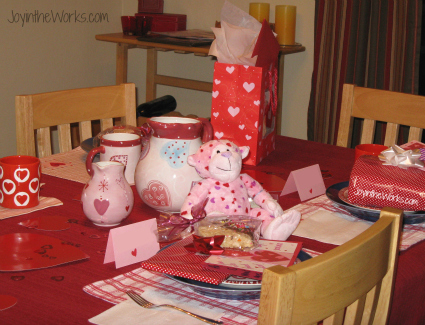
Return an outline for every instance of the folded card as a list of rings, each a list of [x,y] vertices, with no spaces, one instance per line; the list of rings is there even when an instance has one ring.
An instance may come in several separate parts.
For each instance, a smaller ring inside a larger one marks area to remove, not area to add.
[[[129,225],[116,228],[110,230],[107,245],[104,261],[104,264],[115,261],[116,268],[117,268],[143,261],[153,256],[159,251],[160,247],[156,237],[157,224],[156,219],[151,219],[144,221]]]

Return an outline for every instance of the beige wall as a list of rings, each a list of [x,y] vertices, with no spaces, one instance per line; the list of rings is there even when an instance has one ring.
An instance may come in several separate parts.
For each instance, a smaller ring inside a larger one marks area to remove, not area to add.
[[[137,10],[137,0],[76,0],[72,1],[58,0],[0,0],[1,9],[0,18],[1,31],[0,36],[0,74],[1,78],[0,97],[0,157],[16,154],[15,134],[14,95],[83,87],[115,84],[115,48],[113,44],[95,41],[95,34],[116,32],[121,29],[119,18],[123,14],[134,14]],[[274,4],[293,4],[298,7],[296,40],[307,47],[307,52],[287,56],[285,63],[283,130],[283,134],[300,138],[306,138],[306,119],[313,59],[314,0],[290,1],[268,1],[272,7],[271,17],[274,17]],[[207,29],[220,19],[220,9],[225,0],[165,0],[164,12],[188,14],[188,28],[198,28]],[[212,79],[214,61],[209,58],[195,57],[191,55],[179,55],[172,53],[160,53],[160,73],[208,81]],[[158,91],[158,97],[169,93],[177,98],[178,110],[184,113],[196,113],[201,116],[209,116],[212,94],[161,86]],[[12,13],[33,13],[37,10],[43,14],[51,12],[72,14],[107,13],[109,21],[99,23],[80,23],[74,21],[75,16],[71,16],[71,22],[27,22],[22,27],[22,20],[17,23],[12,22]],[[144,102],[145,50],[134,49],[129,52],[129,82],[135,82],[138,87],[138,102]],[[248,0],[231,0],[232,3],[248,12]]]
[[[0,93],[0,157],[16,153],[15,132],[14,97],[16,95],[90,86],[114,84],[114,64],[113,49],[105,44],[95,41],[95,34],[113,32],[120,29],[120,17],[122,9],[122,4],[120,0],[76,0],[72,1],[62,0],[0,0],[1,9],[0,18],[1,31],[0,36],[0,43],[2,48],[0,52],[0,78],[1,82]],[[51,12],[58,13],[69,13],[86,14],[99,12],[108,14],[109,21],[98,23],[60,22],[41,23],[41,22],[13,23],[12,12],[22,14],[34,13],[36,9],[43,14]]]

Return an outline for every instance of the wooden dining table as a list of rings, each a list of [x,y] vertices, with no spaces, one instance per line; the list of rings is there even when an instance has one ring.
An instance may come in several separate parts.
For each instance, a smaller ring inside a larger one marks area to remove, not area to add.
[[[54,197],[62,201],[64,205],[52,207],[27,214],[0,220],[0,236],[15,233],[28,233],[41,234],[57,238],[65,245],[72,245],[87,254],[90,258],[49,268],[11,272],[0,272],[0,295],[9,295],[17,298],[17,304],[0,312],[0,324],[87,324],[89,319],[112,307],[110,303],[92,296],[83,291],[84,287],[94,282],[114,277],[139,267],[138,263],[116,269],[114,263],[103,264],[110,228],[96,226],[84,216],[79,198],[83,188],[83,183],[43,174],[41,180],[43,184],[40,195],[47,197]],[[324,173],[326,187],[348,180],[354,163],[354,150],[325,144],[281,136],[276,137],[276,149],[257,166],[250,166],[246,168],[258,170],[287,179],[291,171],[317,164]],[[423,305],[425,298],[425,243],[423,240],[400,253],[397,270],[393,300],[390,315],[390,324],[425,324],[425,309]],[[69,229],[58,231],[45,231],[23,227],[19,223],[26,220],[43,216],[61,216],[66,217],[70,225]],[[134,207],[129,217],[122,222],[122,226],[157,217],[159,213],[143,203],[132,185],[135,199]],[[287,240],[302,241],[303,248],[325,253],[336,246],[309,239],[292,236]],[[283,209],[288,209],[302,202],[295,192],[278,198]]]

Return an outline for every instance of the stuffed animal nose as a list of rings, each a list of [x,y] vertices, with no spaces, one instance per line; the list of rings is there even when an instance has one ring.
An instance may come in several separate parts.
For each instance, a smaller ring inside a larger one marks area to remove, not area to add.
[[[227,151],[225,153],[224,151],[221,155],[226,158],[232,157],[230,156],[232,155],[231,152]]]

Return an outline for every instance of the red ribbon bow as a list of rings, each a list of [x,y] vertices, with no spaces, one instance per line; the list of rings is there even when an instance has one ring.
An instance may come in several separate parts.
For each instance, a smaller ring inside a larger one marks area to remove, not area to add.
[[[186,245],[185,248],[190,252],[197,252],[208,255],[221,255],[225,250],[220,246],[223,242],[225,238],[224,234],[220,236],[206,237],[201,237],[193,234],[193,244]]]

